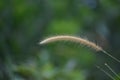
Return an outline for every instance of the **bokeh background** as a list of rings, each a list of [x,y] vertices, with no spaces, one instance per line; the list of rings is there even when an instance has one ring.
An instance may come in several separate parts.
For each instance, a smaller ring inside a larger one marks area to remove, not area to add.
[[[82,45],[75,43],[62,41],[62,42],[51,43],[46,45],[39,45],[38,43],[45,38],[52,36],[59,35],[65,35],[80,36],[84,38],[94,42],[104,48],[108,52],[112,55],[119,59],[120,59],[120,0],[0,0],[0,80],[110,80],[110,78],[101,71],[95,67],[96,64],[101,67],[115,78],[116,76],[104,65],[105,61],[119,75],[120,71],[120,64],[109,57],[102,53],[98,53]]]

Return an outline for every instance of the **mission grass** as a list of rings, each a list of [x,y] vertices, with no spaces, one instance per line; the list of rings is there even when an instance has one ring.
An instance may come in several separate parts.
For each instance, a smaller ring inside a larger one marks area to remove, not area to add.
[[[61,36],[56,36],[50,37],[46,39],[45,39],[39,43],[41,44],[45,44],[58,41],[70,41],[79,43],[83,45],[87,45],[86,46],[91,48],[95,50],[96,51],[102,51],[102,52],[110,57],[120,63],[120,60],[119,60],[108,53],[99,46],[92,42],[87,40],[80,37],[71,36],[65,35],[59,35]]]
[[[95,50],[96,51],[101,51],[105,54],[107,55],[116,61],[120,63],[120,60],[119,60],[111,55],[107,52],[101,48],[101,47],[90,41],[82,38],[80,37],[71,36],[65,35],[59,35],[61,36],[56,36],[50,37],[46,39],[45,39],[39,43],[41,44],[45,44],[54,42],[59,41],[67,41],[76,42],[91,48]],[[111,79],[116,80],[115,78],[103,69],[99,66],[96,65],[96,67],[102,71],[111,78]],[[120,79],[120,76],[116,74],[114,70],[108,65],[107,64],[106,62],[105,65],[107,67],[109,67],[107,68],[111,71]]]
[[[68,41],[80,43],[80,44],[85,45],[91,48],[92,48],[97,51],[101,51],[103,49],[99,46],[98,46],[94,43],[80,37],[68,36],[55,36],[48,38],[40,42],[40,44],[45,44],[58,41]]]

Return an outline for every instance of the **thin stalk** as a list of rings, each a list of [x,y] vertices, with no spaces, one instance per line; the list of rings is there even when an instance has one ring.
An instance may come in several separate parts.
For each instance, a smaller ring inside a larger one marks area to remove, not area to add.
[[[110,57],[116,61],[120,63],[120,60],[111,55],[107,52],[103,50],[102,51],[102,52]]]
[[[112,75],[107,72],[102,68],[100,66],[96,66],[96,67],[106,74],[106,75],[112,79],[112,80],[116,80]]]
[[[115,76],[119,79],[120,79],[120,76],[109,66],[106,62],[105,65]]]

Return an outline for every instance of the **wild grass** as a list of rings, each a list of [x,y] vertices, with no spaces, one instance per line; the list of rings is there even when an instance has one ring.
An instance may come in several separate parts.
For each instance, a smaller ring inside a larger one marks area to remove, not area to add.
[[[111,55],[99,46],[95,44],[95,43],[88,40],[84,39],[80,37],[71,36],[65,35],[61,35],[59,36],[55,36],[47,38],[41,41],[40,44],[45,44],[59,41],[67,41],[76,42],[80,44],[85,45],[87,47],[91,48],[96,51],[99,52],[97,51],[102,51],[102,52],[116,61],[120,63],[120,60],[119,60],[113,56]],[[120,76],[118,75],[117,74],[106,62],[105,65],[118,79],[119,80],[120,80]],[[112,75],[107,72],[102,68],[101,67],[96,65],[96,67],[102,71],[111,78],[111,79],[116,80]]]

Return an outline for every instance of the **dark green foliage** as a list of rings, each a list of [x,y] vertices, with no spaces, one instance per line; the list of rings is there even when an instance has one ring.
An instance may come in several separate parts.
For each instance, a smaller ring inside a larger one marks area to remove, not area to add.
[[[81,36],[85,38],[88,37],[92,41],[93,41],[109,51],[114,54],[110,54],[119,59],[120,53],[119,55],[120,49],[119,50],[120,44],[120,1],[118,0],[0,0],[0,80],[102,80],[107,77],[103,73],[99,74],[99,70],[94,68],[94,64],[100,64],[106,62],[108,62],[115,67],[113,67],[119,74],[119,65],[111,59],[102,54],[96,54],[89,49],[75,43],[66,42],[62,42],[54,43],[42,46],[38,44],[40,40],[48,36],[63,34]],[[99,77],[104,76],[106,77]]]

